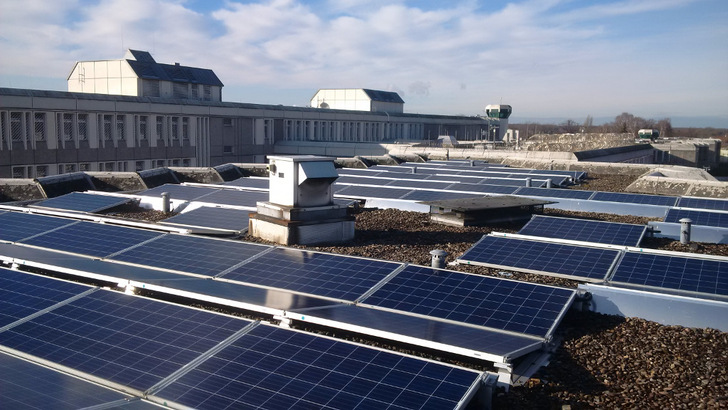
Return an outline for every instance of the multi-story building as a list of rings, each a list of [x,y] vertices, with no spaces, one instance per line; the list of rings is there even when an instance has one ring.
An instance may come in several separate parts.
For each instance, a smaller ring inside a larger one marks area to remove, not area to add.
[[[369,110],[365,111],[224,102],[219,100],[222,84],[211,70],[155,63],[149,53],[130,50],[123,60],[77,63],[68,79],[70,92],[0,88],[0,178],[31,178],[80,171],[137,171],[166,166],[212,166],[225,163],[248,162],[263,162],[277,141],[312,141],[374,143],[402,140],[436,140],[439,135],[450,135],[462,140],[473,140],[488,136],[488,122],[479,117],[426,115]],[[176,68],[187,73],[187,77],[171,74]],[[207,84],[212,88],[208,96]],[[83,90],[76,89],[81,83]]]

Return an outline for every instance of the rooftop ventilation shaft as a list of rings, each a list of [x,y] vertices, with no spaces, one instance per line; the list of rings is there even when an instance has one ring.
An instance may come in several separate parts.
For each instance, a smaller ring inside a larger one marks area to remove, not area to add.
[[[284,245],[297,244],[309,245],[316,244],[346,242],[354,238],[354,218],[348,215],[347,206],[334,204],[333,199],[332,183],[338,178],[332,159],[325,157],[301,155],[299,156],[269,156],[269,169],[270,189],[269,202],[257,202],[257,213],[251,214],[249,232],[254,236]]]

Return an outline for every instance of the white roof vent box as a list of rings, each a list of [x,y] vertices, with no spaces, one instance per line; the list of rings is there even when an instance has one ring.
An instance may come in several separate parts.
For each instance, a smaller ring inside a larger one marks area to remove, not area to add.
[[[338,177],[332,158],[308,155],[297,155],[295,156],[269,156],[270,182],[270,194],[269,201],[274,204],[292,207],[311,207],[332,205],[333,201],[333,193],[331,185]]]

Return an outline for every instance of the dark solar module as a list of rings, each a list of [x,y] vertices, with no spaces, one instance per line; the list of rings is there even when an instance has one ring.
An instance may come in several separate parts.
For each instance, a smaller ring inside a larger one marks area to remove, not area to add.
[[[594,193],[594,191],[575,190],[552,188],[551,189],[545,188],[534,188],[524,187],[519,189],[514,193],[518,195],[543,197],[556,198],[573,199],[588,200]]]
[[[208,238],[184,235],[175,235],[169,234],[116,255],[110,259],[133,263],[147,266],[163,268],[185,272],[213,276],[245,260],[270,248],[269,246],[255,244],[236,241],[219,240]]]
[[[563,275],[571,277],[598,280],[604,280],[619,253],[617,250],[605,249],[550,243],[528,240],[490,236],[485,236],[463,255],[459,259],[463,261],[506,267],[516,270],[524,270]]]
[[[162,193],[167,192],[171,199],[190,201],[201,198],[214,192],[220,191],[220,188],[212,188],[170,184],[166,184],[161,186],[140,192],[136,195],[146,196],[161,197]]]
[[[728,213],[715,212],[691,210],[677,209],[670,209],[665,217],[664,222],[680,223],[680,219],[687,218],[691,219],[693,225],[707,226],[728,228]]]
[[[46,216],[42,215],[13,212],[0,213],[0,240],[11,242],[15,242],[54,229],[72,224],[78,222],[69,219]]]
[[[675,206],[678,198],[676,197],[639,194],[633,194],[609,192],[596,192],[592,200],[599,201],[604,201],[626,203],[667,206]]]
[[[543,216],[535,215],[519,232],[519,234],[581,241],[630,246],[638,246],[646,230],[646,226],[620,223]]]
[[[138,390],[144,391],[250,323],[244,320],[116,292],[99,290],[0,333],[0,344],[8,348],[119,384]]]
[[[77,192],[73,192],[68,194],[38,202],[30,206],[37,207],[60,209],[71,211],[90,212],[88,213],[98,212],[131,202],[132,198],[124,198],[102,195],[97,195]]]
[[[208,409],[234,408],[285,409],[297,408],[340,409],[368,408],[425,409],[456,408],[473,384],[481,375],[477,372],[336,340],[266,325],[259,325],[155,395],[166,401],[181,404],[189,408]]]
[[[262,179],[258,178],[252,178],[242,177],[244,178],[239,178],[235,180],[224,183],[224,185],[229,186],[243,187],[265,189],[269,189],[269,178]]]
[[[399,263],[374,260],[284,248],[278,248],[260,256],[222,276],[222,278],[321,296],[353,301],[363,294],[398,267]]]
[[[336,195],[353,198],[366,199],[374,198],[389,199],[399,199],[412,191],[409,189],[378,187],[357,186],[348,186],[342,189],[336,189]]]
[[[370,296],[363,301],[365,304],[481,326],[545,337],[567,308],[574,294],[574,290],[500,279],[486,276],[468,274],[411,265],[407,267]]]
[[[690,257],[627,252],[618,266],[611,281],[639,285],[724,296],[728,296],[728,261],[713,260]]]
[[[676,206],[681,207],[690,208],[705,209],[720,210],[724,210],[728,211],[728,200],[722,199],[694,198],[680,197]]]

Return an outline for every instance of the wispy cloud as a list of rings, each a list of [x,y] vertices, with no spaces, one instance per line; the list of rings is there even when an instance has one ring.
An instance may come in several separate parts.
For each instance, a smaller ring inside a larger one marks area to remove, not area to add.
[[[124,47],[151,51],[157,60],[213,68],[226,85],[226,99],[256,101],[256,95],[246,94],[245,89],[292,89],[292,101],[301,102],[301,91],[329,87],[368,87],[404,91],[408,111],[477,114],[482,106],[502,97],[518,111],[553,115],[555,101],[577,114],[618,109],[658,85],[686,101],[698,101],[698,90],[712,89],[721,111],[728,112],[728,79],[714,74],[718,67],[728,69],[728,36],[718,37],[719,22],[728,18],[728,5],[721,0],[632,0],[595,2],[582,0],[514,1],[494,6],[492,1],[317,0],[313,1],[288,0],[226,1],[200,9],[190,0],[84,0],[56,2],[29,0],[0,3],[0,77],[22,75],[64,78],[76,60],[121,58]],[[699,54],[706,59],[705,75],[697,75],[691,91],[673,84],[655,84],[686,69],[682,56]],[[706,51],[696,51],[684,42],[671,41],[666,25],[693,41],[709,38]],[[618,20],[660,17],[654,29],[622,27]],[[638,59],[650,53],[652,68],[645,71]],[[662,112],[670,107],[653,101],[649,109]],[[712,29],[699,29],[698,18]],[[691,15],[707,9],[713,10],[709,15]],[[678,18],[685,14],[694,17],[685,21]]]

